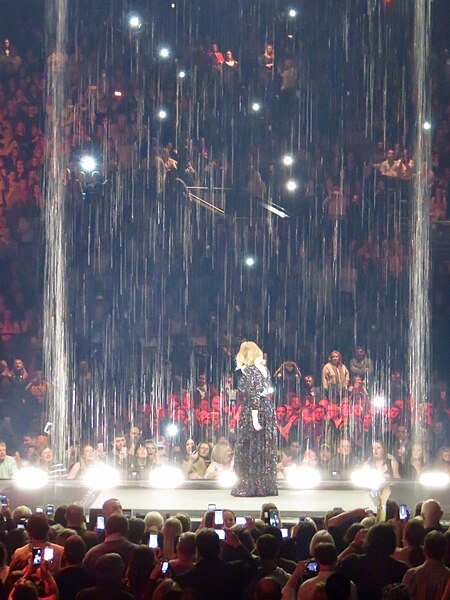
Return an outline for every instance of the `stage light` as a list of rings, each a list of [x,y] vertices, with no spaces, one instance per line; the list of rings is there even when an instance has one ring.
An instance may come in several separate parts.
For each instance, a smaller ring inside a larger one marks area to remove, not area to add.
[[[429,472],[424,472],[420,475],[419,480],[420,484],[428,488],[443,488],[448,486],[450,481],[450,477],[447,473],[438,471],[427,471]]]
[[[261,106],[259,102],[253,102],[251,106],[251,108],[254,112],[258,112],[261,108]]]
[[[159,56],[162,58],[168,58],[170,54],[170,52],[168,48],[164,47],[162,48],[161,48],[159,52]]]
[[[139,16],[137,15],[130,15],[129,20],[129,26],[133,29],[139,29],[142,25],[142,23]]]
[[[378,395],[372,399],[372,403],[375,408],[380,409],[384,408],[386,404],[386,399],[384,396]]]
[[[83,480],[85,485],[91,489],[113,488],[119,484],[121,480],[120,472],[111,465],[109,465],[102,463],[98,463],[98,464],[88,469],[85,474]]]
[[[16,486],[22,489],[29,490],[34,490],[39,489],[45,486],[48,482],[48,473],[41,469],[34,467],[24,467],[17,472],[14,478],[14,482]]]
[[[176,7],[175,3],[172,3],[171,6],[172,10],[173,9]]]
[[[256,261],[255,260],[253,257],[246,257],[244,261],[245,265],[249,267],[250,267],[254,266]]]
[[[233,487],[236,483],[237,481],[237,477],[234,471],[228,470],[230,471],[224,471],[218,475],[218,476],[217,480],[220,487],[225,488],[229,488]]]
[[[312,489],[320,485],[321,477],[319,470],[313,467],[305,466],[290,467],[286,478],[290,486],[299,489]]]
[[[178,74],[178,77],[181,78],[185,78],[186,76],[186,72],[184,70],[180,70]]]
[[[430,122],[426,120],[423,124],[423,129],[427,131],[430,130],[431,130],[432,126],[431,122]]]
[[[116,97],[121,98],[123,95],[121,91],[119,90],[115,90],[113,94],[115,98]]]
[[[168,114],[166,110],[162,109],[161,108],[158,112],[158,118],[161,120],[165,120],[167,118]]]
[[[273,394],[275,392],[275,388],[273,386],[269,386],[267,390],[267,391],[269,394]]]
[[[293,39],[294,36],[292,34],[288,34],[287,38],[288,36],[288,39]]]
[[[297,11],[294,9],[290,9],[288,13],[289,17],[291,18],[295,18],[297,15]]]
[[[286,184],[286,189],[290,192],[292,192],[296,190],[298,186],[296,181],[292,180],[288,180]]]
[[[156,468],[150,473],[149,482],[151,487],[161,489],[177,489],[184,481],[184,475],[182,471],[176,467],[168,465]]]
[[[174,423],[170,424],[166,427],[166,432],[167,436],[174,438],[178,433],[179,431],[179,429]]]
[[[286,166],[290,166],[293,164],[294,160],[293,156],[288,154],[285,154],[282,159],[282,163]]]
[[[96,161],[94,157],[89,155],[88,155],[81,157],[80,162],[81,169],[85,172],[90,173],[91,173],[96,170],[97,166],[97,165]]]
[[[382,487],[385,482],[384,476],[381,472],[376,469],[368,467],[362,467],[355,470],[351,473],[351,480],[354,485],[361,488],[372,490],[377,490]]]

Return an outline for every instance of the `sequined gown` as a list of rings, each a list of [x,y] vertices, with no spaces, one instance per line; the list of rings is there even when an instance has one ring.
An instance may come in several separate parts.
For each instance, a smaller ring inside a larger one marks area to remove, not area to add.
[[[276,471],[276,448],[277,438],[274,406],[268,395],[268,390],[270,383],[270,376],[268,371],[265,377],[256,366],[243,367],[238,386],[240,393],[240,403],[241,409],[236,442],[234,460],[234,470],[239,480],[230,492],[234,496],[249,497],[278,495]],[[259,432],[254,429],[252,422],[252,410],[258,410],[258,419],[262,428]]]

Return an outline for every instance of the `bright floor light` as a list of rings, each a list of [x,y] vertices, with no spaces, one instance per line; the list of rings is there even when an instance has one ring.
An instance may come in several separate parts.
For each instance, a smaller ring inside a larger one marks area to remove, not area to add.
[[[184,475],[180,468],[168,465],[154,469],[150,474],[149,479],[150,487],[161,489],[177,489],[184,481]]]
[[[163,109],[160,109],[158,113],[158,118],[161,120],[163,120],[167,118],[167,111]]]
[[[102,463],[100,463],[88,469],[85,474],[83,480],[85,485],[91,489],[112,488],[120,484],[121,478],[119,471],[112,466]]]
[[[377,490],[384,485],[385,481],[384,477],[382,473],[376,469],[368,467],[363,467],[355,470],[351,473],[351,480],[354,485],[360,488],[372,490]]]
[[[170,54],[170,52],[168,48],[164,47],[162,49],[161,47],[159,54],[161,58],[168,58]]]
[[[449,485],[450,479],[449,475],[445,472],[433,471],[427,471],[429,472],[424,472],[420,475],[419,479],[419,483],[425,487],[432,488],[443,488]]]
[[[97,164],[95,158],[89,155],[85,155],[87,156],[83,156],[80,160],[80,165],[83,171],[86,172],[91,173],[96,170],[97,166]]]
[[[321,475],[319,470],[313,467],[307,466],[299,466],[288,470],[287,479],[290,486],[299,489],[313,489],[320,485],[321,479]]]
[[[246,260],[244,261],[246,266],[251,267],[255,265],[255,259],[252,257],[248,257],[244,259]]]
[[[254,112],[258,112],[261,108],[261,106],[259,102],[253,102],[251,106],[251,107]]]
[[[230,471],[224,471],[218,475],[218,476],[217,480],[220,487],[226,488],[230,488],[234,486],[237,482],[237,477],[234,471],[228,470]]]
[[[432,126],[430,122],[429,121],[425,121],[423,124],[423,129],[426,130],[431,130]]]
[[[41,469],[34,467],[24,467],[18,471],[14,479],[15,485],[22,489],[30,490],[34,490],[39,489],[45,486],[48,482],[48,473]]]
[[[186,76],[186,72],[184,70],[180,70],[178,74],[179,78],[185,78]]]
[[[290,9],[288,13],[289,17],[294,18],[297,16],[297,11],[294,9]]]

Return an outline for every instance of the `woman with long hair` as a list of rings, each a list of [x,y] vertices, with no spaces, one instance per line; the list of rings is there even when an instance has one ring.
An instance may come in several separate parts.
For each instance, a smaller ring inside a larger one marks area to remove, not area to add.
[[[237,429],[234,464],[237,482],[230,493],[235,496],[278,496],[276,465],[276,456],[277,434],[274,403],[269,395],[270,382],[270,374],[266,366],[262,350],[253,341],[247,341],[242,343],[236,358],[237,368],[240,372],[238,387],[239,393],[240,417]]]
[[[372,445],[372,455],[369,459],[366,464],[373,467],[382,473],[386,478],[393,479],[399,479],[400,476],[398,463],[392,455],[387,453],[382,442],[378,440],[375,440]]]

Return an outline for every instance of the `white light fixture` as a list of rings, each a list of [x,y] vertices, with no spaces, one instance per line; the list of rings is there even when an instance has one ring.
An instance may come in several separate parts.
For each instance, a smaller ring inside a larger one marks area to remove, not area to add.
[[[430,122],[426,120],[423,124],[423,129],[429,131],[427,130],[431,130],[432,126],[431,122]]]
[[[161,108],[158,112],[158,117],[161,121],[162,120],[166,119],[168,115],[166,110],[162,109]]]
[[[282,163],[286,166],[290,166],[293,164],[294,160],[293,156],[288,154],[285,154],[282,159]]]
[[[182,471],[176,467],[168,465],[156,468],[150,473],[149,482],[151,487],[161,489],[176,489],[184,482],[184,475]]]
[[[290,468],[286,478],[290,486],[297,489],[313,489],[320,485],[321,479],[321,475],[319,470],[313,467],[305,466],[299,466]]]
[[[83,480],[85,485],[91,489],[113,488],[119,485],[121,479],[120,472],[112,466],[102,463],[98,463],[98,464],[86,470]]]
[[[297,11],[294,9],[290,9],[288,13],[289,17],[291,18],[295,18],[297,15]]]
[[[373,397],[372,402],[373,406],[378,409],[382,409],[385,407],[386,403],[386,399],[384,396],[378,395]]]
[[[96,170],[97,166],[97,165],[96,161],[94,157],[89,155],[88,155],[81,157],[80,162],[81,169],[85,172],[90,173],[91,173]]]
[[[129,26],[133,29],[138,29],[141,27],[142,23],[139,16],[137,15],[131,15],[129,18]]]
[[[22,489],[30,490],[34,490],[39,489],[45,486],[48,482],[48,473],[41,469],[34,467],[24,467],[16,473],[14,478],[14,482],[16,486]]]
[[[251,107],[254,112],[258,112],[261,108],[261,106],[259,102],[253,102],[251,106]]]
[[[246,257],[244,261],[245,265],[249,267],[250,267],[254,266],[256,261],[255,260],[253,257]]]
[[[355,470],[351,473],[351,480],[353,484],[357,487],[365,489],[373,490],[377,490],[384,485],[385,481],[384,477],[382,473],[376,469],[368,467],[362,467]]]
[[[419,480],[420,484],[428,488],[443,488],[448,486],[450,481],[450,477],[447,473],[438,471],[427,471],[429,472],[424,472],[420,475]]]
[[[164,47],[162,48],[161,48],[159,52],[159,56],[162,58],[168,58],[170,54],[170,52],[168,48]]]
[[[173,422],[166,427],[166,433],[168,437],[174,437],[178,434],[179,430],[179,428]]]
[[[286,184],[286,189],[290,192],[292,192],[296,190],[298,186],[296,181],[292,180],[288,180]]]
[[[186,76],[186,72],[184,70],[180,70],[178,74],[178,77],[181,78],[185,78]]]
[[[219,474],[217,480],[220,487],[225,488],[229,488],[233,487],[236,483],[237,481],[237,477],[233,470],[227,470],[229,471],[224,471]]]
[[[115,90],[113,94],[115,98],[116,97],[121,98],[123,95],[121,91],[119,90]]]

